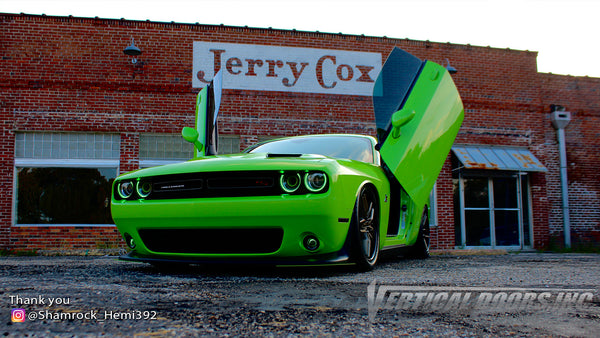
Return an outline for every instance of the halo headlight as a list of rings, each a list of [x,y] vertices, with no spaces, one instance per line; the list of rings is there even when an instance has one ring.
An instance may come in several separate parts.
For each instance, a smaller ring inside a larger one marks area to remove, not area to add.
[[[319,172],[313,172],[311,173],[307,173],[304,178],[304,182],[307,189],[312,192],[318,192],[324,189],[326,185],[327,181],[327,177],[325,173]]]
[[[138,195],[142,198],[145,198],[149,196],[152,191],[152,183],[148,181],[138,181],[137,184],[137,191]]]
[[[117,188],[119,196],[124,199],[127,199],[131,197],[134,191],[134,186],[133,182],[129,181],[124,181],[119,183],[118,188]]]
[[[297,173],[285,173],[280,176],[280,185],[283,190],[287,193],[292,193],[296,191],[297,191],[301,184],[301,178],[299,174]]]

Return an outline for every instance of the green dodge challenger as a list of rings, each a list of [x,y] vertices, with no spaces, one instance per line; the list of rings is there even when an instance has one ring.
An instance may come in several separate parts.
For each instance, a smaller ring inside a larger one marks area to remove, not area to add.
[[[199,93],[196,106],[196,127],[182,130],[183,138],[194,144],[196,157],[188,162],[138,170],[120,176],[114,181],[111,204],[113,219],[131,251],[120,258],[154,263],[255,262],[286,265],[352,262],[365,271],[374,267],[382,251],[404,247],[415,257],[429,257],[429,195],[461,125],[464,109],[454,82],[445,68],[430,61],[423,61],[396,47],[389,56],[374,85],[373,99],[378,139],[370,136],[343,134],[289,137],[260,143],[239,154],[217,155],[217,135],[216,124],[221,96],[221,74]]]

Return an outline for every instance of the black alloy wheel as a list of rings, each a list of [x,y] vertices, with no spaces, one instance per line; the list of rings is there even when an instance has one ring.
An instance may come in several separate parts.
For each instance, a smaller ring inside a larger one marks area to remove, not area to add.
[[[415,243],[411,248],[409,256],[415,258],[425,259],[430,257],[430,233],[429,216],[427,207],[425,207],[421,219],[418,237]]]
[[[351,230],[354,232],[354,239],[352,257],[359,269],[365,271],[372,270],[376,264],[379,257],[379,226],[380,222],[379,215],[380,210],[378,201],[378,197],[375,189],[369,186],[366,186],[361,189],[356,201],[352,218]]]

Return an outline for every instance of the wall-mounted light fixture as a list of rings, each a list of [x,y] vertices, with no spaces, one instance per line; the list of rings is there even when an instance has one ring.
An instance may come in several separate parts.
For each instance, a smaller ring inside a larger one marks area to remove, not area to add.
[[[134,44],[134,40],[132,37],[131,41],[131,45],[125,48],[123,52],[127,55],[132,57],[132,59],[131,61],[133,64],[137,63],[136,55],[137,56],[138,56],[142,54],[142,51]]]
[[[458,71],[455,67],[451,66],[448,58],[446,58],[446,63],[445,67],[450,74],[456,74]]]

